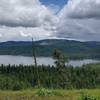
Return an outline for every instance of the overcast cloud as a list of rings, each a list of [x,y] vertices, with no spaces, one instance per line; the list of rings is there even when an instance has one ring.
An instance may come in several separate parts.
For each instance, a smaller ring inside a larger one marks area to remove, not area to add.
[[[38,0],[7,0],[9,1],[5,0],[1,0],[0,3],[0,25],[3,25],[11,27],[23,26],[24,27],[39,27],[44,24],[53,24],[55,23],[55,19],[54,16],[50,10],[48,10],[48,8],[43,5],[42,6]]]
[[[100,0],[69,0],[68,4],[65,5],[62,10],[59,11],[59,7],[57,5],[51,4],[49,5],[51,6],[46,6],[42,4],[41,4],[39,0],[0,0],[0,41],[19,40],[31,40],[29,39],[33,36],[37,41],[37,39],[41,39],[54,38],[54,37],[59,38],[66,38],[80,40],[84,40],[89,41],[87,40],[96,41],[100,41]],[[55,13],[59,12],[58,13],[58,14]]]
[[[63,17],[61,16],[66,17],[79,19],[84,18],[82,19],[87,18],[91,18],[100,19],[100,0],[69,0],[68,4],[64,6],[64,7],[60,13],[61,15],[59,16]]]
[[[60,11],[59,16],[60,21],[58,25],[58,31],[57,33],[58,37],[64,37],[71,38],[79,40],[94,41],[100,41],[100,0],[69,0],[68,4],[64,6],[64,8]]]

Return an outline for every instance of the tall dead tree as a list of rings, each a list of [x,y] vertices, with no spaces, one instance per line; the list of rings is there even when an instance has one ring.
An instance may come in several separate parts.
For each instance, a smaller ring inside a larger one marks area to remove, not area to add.
[[[36,69],[37,73],[37,86],[40,87],[40,82],[39,73],[37,61],[36,54],[36,45],[32,37],[32,52],[33,52],[34,64],[37,70]]]

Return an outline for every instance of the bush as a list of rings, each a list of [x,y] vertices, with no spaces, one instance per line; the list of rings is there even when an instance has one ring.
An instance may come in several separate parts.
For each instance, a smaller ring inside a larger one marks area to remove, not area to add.
[[[30,84],[28,82],[22,81],[21,81],[15,77],[9,76],[0,75],[0,90],[20,90],[25,89],[30,87]]]
[[[86,94],[82,94],[81,97],[81,99],[79,100],[98,100],[94,97]]]
[[[12,89],[12,90],[17,91],[15,90],[20,90],[28,88],[30,85],[29,84],[22,81],[16,81],[13,86]]]
[[[56,91],[46,89],[42,88],[40,89],[36,92],[36,96],[64,96],[62,94]]]

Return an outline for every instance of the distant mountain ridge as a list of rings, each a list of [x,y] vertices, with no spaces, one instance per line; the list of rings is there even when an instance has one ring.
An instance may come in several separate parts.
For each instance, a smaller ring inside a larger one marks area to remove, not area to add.
[[[35,43],[37,51],[37,56],[51,56],[53,51],[53,49],[57,48],[57,49],[61,50],[63,54],[64,54],[68,57],[72,59],[88,58],[100,58],[100,42],[91,41],[89,42],[83,42],[71,40],[57,39],[48,39],[44,40],[37,41],[33,42]],[[0,55],[19,55],[28,56],[32,56],[32,42],[28,41],[7,41],[9,42],[4,42],[0,43]]]

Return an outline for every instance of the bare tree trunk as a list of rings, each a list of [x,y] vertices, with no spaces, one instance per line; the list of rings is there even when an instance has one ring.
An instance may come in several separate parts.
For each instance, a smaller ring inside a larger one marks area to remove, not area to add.
[[[32,48],[34,61],[35,66],[37,70],[37,86],[40,87],[40,84],[39,73],[37,62],[36,55],[36,49],[35,44],[33,38],[32,39]]]

